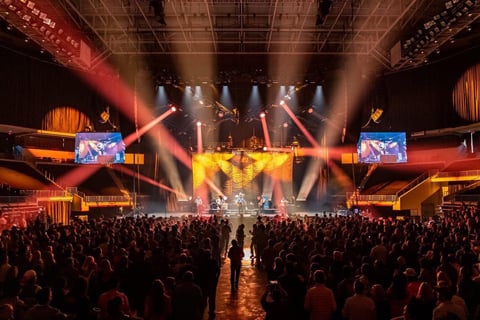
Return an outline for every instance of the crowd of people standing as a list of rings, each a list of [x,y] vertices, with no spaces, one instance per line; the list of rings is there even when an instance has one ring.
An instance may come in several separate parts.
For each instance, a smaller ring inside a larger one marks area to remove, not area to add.
[[[292,218],[260,216],[251,227],[240,224],[235,230],[228,219],[215,216],[208,217],[160,218],[147,217],[133,218],[105,218],[86,221],[75,220],[69,225],[47,224],[37,220],[24,229],[3,230],[0,245],[0,319],[103,319],[211,319],[215,318],[217,286],[222,263],[229,260],[231,292],[241,291],[240,279],[244,249],[251,244],[252,263],[269,282],[259,302],[265,311],[265,319],[366,319],[379,320],[400,317],[407,319],[479,319],[480,273],[477,265],[480,245],[480,219],[478,207],[465,206],[436,219],[417,220],[365,219],[360,216],[340,217],[322,215]]]

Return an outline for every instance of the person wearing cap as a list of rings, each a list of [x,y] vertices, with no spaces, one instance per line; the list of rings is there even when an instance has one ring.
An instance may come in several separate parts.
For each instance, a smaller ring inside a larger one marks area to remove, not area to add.
[[[452,301],[453,294],[451,290],[448,285],[444,286],[440,286],[434,287],[437,293],[438,299],[438,303],[437,307],[433,310],[433,315],[432,320],[440,320],[448,318],[451,319],[466,320],[467,316],[464,309],[459,305]]]
[[[409,297],[415,297],[417,293],[421,283],[417,278],[417,274],[414,268],[408,268],[403,272],[407,279],[407,287],[406,289]]]

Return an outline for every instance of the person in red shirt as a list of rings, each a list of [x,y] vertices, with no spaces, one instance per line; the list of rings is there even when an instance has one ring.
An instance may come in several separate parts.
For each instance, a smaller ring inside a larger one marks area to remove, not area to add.
[[[309,289],[308,290],[305,297],[304,307],[307,312],[309,312],[309,319],[313,320],[316,319],[323,319],[327,320],[332,319],[333,315],[337,308],[336,303],[334,296],[333,291],[325,286],[326,277],[324,270],[316,270],[313,275],[314,281],[314,286]]]
[[[414,268],[408,268],[403,272],[407,279],[407,288],[406,288],[409,298],[412,298],[416,296],[418,292],[419,286],[420,288],[421,283],[417,278],[417,274]]]
[[[113,278],[109,280],[109,290],[105,292],[100,295],[98,301],[98,305],[100,309],[100,319],[104,319],[107,317],[107,313],[108,305],[109,301],[116,297],[120,298],[121,302],[121,311],[129,316],[131,314],[128,297],[123,293],[119,291],[119,282],[117,278]]]

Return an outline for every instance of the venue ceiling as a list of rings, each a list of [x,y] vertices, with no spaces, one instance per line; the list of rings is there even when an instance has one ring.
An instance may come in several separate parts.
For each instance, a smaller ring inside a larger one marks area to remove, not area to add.
[[[87,36],[89,45],[95,49],[86,67],[93,68],[98,63],[113,55],[154,55],[168,56],[183,55],[250,56],[258,55],[313,56],[322,61],[352,55],[370,57],[388,71],[396,71],[414,67],[444,55],[472,45],[478,37],[475,29],[480,13],[478,1],[464,0],[439,1],[424,0],[220,0],[8,0],[0,0],[0,17],[52,53],[55,48],[42,43],[36,28],[25,27],[27,12],[8,14],[18,10],[39,8],[49,13],[49,17],[73,25],[74,32]],[[58,59],[65,64],[72,59]],[[9,6],[17,4],[14,10]]]

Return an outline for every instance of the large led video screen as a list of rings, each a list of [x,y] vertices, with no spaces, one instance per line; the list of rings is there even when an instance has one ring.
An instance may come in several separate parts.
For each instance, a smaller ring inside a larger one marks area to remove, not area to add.
[[[359,163],[398,163],[407,162],[407,153],[406,136],[405,132],[361,132],[357,146],[358,158]]]
[[[75,143],[75,163],[84,164],[99,164],[120,163],[124,163],[125,159],[125,145],[120,132],[82,132],[76,134]]]
[[[192,159],[193,182],[194,192],[197,193],[203,186],[207,186],[211,195],[223,194],[230,199],[240,193],[244,194],[244,198],[250,203],[259,195],[267,195],[272,198],[275,188],[285,196],[292,196],[293,153],[283,152],[259,152],[244,150],[237,150],[230,152],[225,152],[193,154]],[[275,199],[278,203],[281,199]]]

